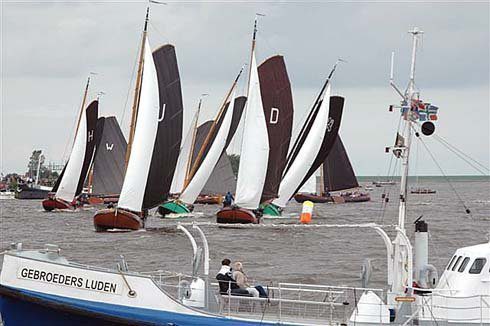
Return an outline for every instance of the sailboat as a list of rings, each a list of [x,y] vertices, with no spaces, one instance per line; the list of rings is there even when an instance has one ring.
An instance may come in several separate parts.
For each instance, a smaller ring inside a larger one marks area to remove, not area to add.
[[[182,190],[177,198],[166,202],[159,206],[158,211],[162,216],[170,214],[188,215],[193,209],[193,205],[201,192],[226,149],[234,134],[245,103],[244,99],[238,100],[236,97],[236,86],[243,70],[242,68],[232,84],[215,119],[210,124],[209,129],[204,138],[198,139],[198,132],[197,121],[202,101],[199,101],[198,109],[194,121],[194,127],[192,131],[190,145],[189,149],[184,148],[181,154],[187,156],[187,161],[180,155],[178,164],[186,165],[186,174],[181,172],[177,177],[183,178],[182,186]],[[174,175],[173,183],[179,184],[180,182]],[[188,143],[187,138],[185,143]]]
[[[85,103],[87,96],[90,80],[89,76],[87,82],[80,112],[78,119],[73,147],[69,158],[51,193],[47,199],[43,200],[42,205],[46,211],[51,211],[55,209],[75,209],[79,204],[76,197],[81,194],[93,157],[96,141],[96,130],[98,114],[98,100],[92,101],[85,109]]]
[[[318,169],[324,161],[331,149],[337,137],[342,115],[344,103],[344,98],[339,96],[330,96],[331,88],[330,81],[336,69],[338,63],[336,63],[328,76],[297,137],[288,155],[286,167],[283,174],[279,189],[278,197],[269,204],[264,207],[264,215],[271,216],[280,216],[282,209],[286,206],[289,201]]]
[[[152,53],[147,37],[147,30],[149,9],[148,7],[143,31],[136,84],[135,97],[133,103],[130,133],[126,155],[126,171],[117,207],[100,210],[94,215],[94,225],[97,231],[104,231],[110,229],[121,229],[136,230],[144,227],[146,217],[149,209],[157,206],[167,198],[170,188],[177,160],[181,140],[182,118],[182,98],[177,61],[174,46],[168,44],[160,47]]]
[[[307,200],[318,203],[333,202],[337,203],[352,202],[364,202],[370,200],[370,196],[357,190],[353,191],[344,191],[347,190],[359,188],[359,185],[343,143],[339,134],[330,152],[320,168],[320,192],[315,194],[298,192],[294,197],[296,201],[301,203]],[[340,193],[332,193],[340,191]]]
[[[248,88],[248,98],[245,112],[244,129],[237,182],[237,186],[234,205],[222,208],[217,214],[217,223],[258,223],[262,214],[263,206],[278,196],[279,187],[287,156],[292,129],[293,105],[290,82],[283,57],[278,55],[269,58],[257,67],[255,56],[257,25],[257,18],[254,25]]]
[[[100,117],[97,126],[99,137],[89,178],[88,194],[87,203],[92,205],[97,204],[104,204],[117,203],[124,179],[125,165],[125,155],[127,147],[127,143],[115,116]]]

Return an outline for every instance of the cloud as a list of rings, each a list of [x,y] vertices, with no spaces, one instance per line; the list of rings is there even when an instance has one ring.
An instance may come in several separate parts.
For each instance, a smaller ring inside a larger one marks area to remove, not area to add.
[[[474,137],[488,141],[489,53],[490,24],[488,3],[260,3],[171,3],[166,6],[151,5],[149,36],[153,48],[165,43],[175,43],[183,87],[186,121],[189,121],[201,93],[211,93],[206,100],[202,120],[213,117],[225,93],[242,64],[249,61],[253,20],[256,12],[267,14],[259,20],[257,55],[259,62],[272,55],[279,53],[284,55],[293,89],[296,115],[301,116],[308,108],[336,59],[342,57],[349,62],[340,66],[335,78],[334,88],[347,96],[347,103],[355,103],[360,116],[367,114],[375,120],[384,114],[380,109],[396,99],[387,85],[391,50],[396,52],[396,80],[403,86],[408,75],[410,44],[409,29],[417,25],[426,32],[417,63],[417,84],[422,90],[439,89],[431,101],[445,104],[442,110],[459,111],[471,105],[471,114],[441,115],[440,130],[446,125],[465,122]],[[2,7],[2,77],[3,93],[2,150],[10,153],[12,148],[24,148],[3,157],[5,170],[23,171],[29,153],[36,145],[49,151],[49,160],[57,161],[61,159],[74,117],[78,111],[84,83],[90,71],[96,72],[90,94],[92,98],[101,90],[107,93],[101,100],[102,114],[126,115],[122,129],[126,129],[128,112],[133,94],[131,80],[140,40],[146,3],[35,3],[3,2]],[[360,174],[374,173],[371,164],[364,164],[361,158],[372,153],[371,143],[384,147],[386,140],[377,128],[371,133],[363,120],[354,116],[344,121],[342,135]],[[489,152],[461,135],[456,141],[487,163]],[[361,145],[357,132],[365,132],[370,136],[368,149]],[[22,128],[21,137],[16,136],[19,124]],[[244,92],[245,77],[239,87]],[[478,124],[478,130],[470,127]]]

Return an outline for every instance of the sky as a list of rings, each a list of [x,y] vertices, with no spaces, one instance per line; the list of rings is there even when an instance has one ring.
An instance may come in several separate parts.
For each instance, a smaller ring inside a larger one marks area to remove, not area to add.
[[[214,117],[231,83],[243,64],[249,61],[252,31],[255,13],[265,14],[259,20],[256,52],[258,64],[274,54],[284,55],[292,88],[295,113],[294,130],[298,130],[331,68],[339,57],[347,61],[339,66],[332,82],[333,93],[346,98],[340,133],[357,175],[387,175],[390,156],[383,151],[394,142],[399,114],[387,112],[389,105],[399,103],[399,97],[389,85],[391,51],[395,52],[395,80],[402,89],[407,86],[410,61],[411,39],[407,31],[416,26],[425,32],[417,57],[416,80],[422,99],[439,107],[439,119],[436,125],[436,134],[484,165],[490,167],[490,93],[489,89],[490,33],[490,2],[284,2],[200,1],[170,2],[166,5],[150,4],[149,42],[153,49],[168,42],[176,46],[184,101],[184,120],[187,127],[196,108],[200,94],[209,93],[205,98],[200,123]],[[134,67],[140,42],[147,1],[1,1],[1,172],[25,173],[30,153],[35,149],[43,149],[47,161],[60,162],[69,155],[76,117],[79,111],[84,86],[90,72],[94,72],[89,94],[91,100],[102,90],[99,114],[116,116],[127,135],[133,91]],[[480,174],[476,170],[447,150],[433,137],[425,137],[425,142],[447,175]],[[414,173],[421,175],[441,175],[440,171],[421,146]],[[239,137],[231,144],[229,151],[238,153],[240,144]],[[246,93],[246,75],[239,84],[239,92]]]

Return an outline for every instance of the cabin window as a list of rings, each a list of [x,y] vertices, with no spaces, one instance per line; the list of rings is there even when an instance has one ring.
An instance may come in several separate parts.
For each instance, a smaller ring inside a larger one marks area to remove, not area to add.
[[[477,258],[472,265],[469,270],[469,273],[472,274],[479,274],[482,270],[486,263],[486,259],[484,258]]]
[[[462,257],[463,256],[459,256],[456,261],[451,270],[454,271],[455,271],[457,266],[458,266],[460,261],[461,261]]]
[[[462,262],[460,267],[458,268],[458,272],[462,272],[464,271],[466,267],[469,262],[470,258],[468,257],[466,257]]]
[[[454,255],[447,266],[447,270],[449,270],[451,268],[452,264],[456,258],[458,256]]]

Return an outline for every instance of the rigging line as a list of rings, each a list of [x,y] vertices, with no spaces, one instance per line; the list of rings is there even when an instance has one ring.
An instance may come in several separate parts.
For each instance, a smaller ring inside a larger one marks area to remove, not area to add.
[[[429,154],[432,159],[445,179],[446,181],[450,186],[452,190],[453,191],[460,202],[465,209],[465,212],[471,216],[469,217],[473,217],[471,213],[471,210],[467,207],[462,199],[459,194],[454,187],[438,162],[435,158],[435,157],[423,140],[419,137],[418,137],[420,141]]]
[[[471,160],[475,163],[488,170],[489,168],[483,164],[472,158],[472,157],[456,147],[447,141],[447,140],[440,136],[436,135],[435,136],[436,138],[444,142],[455,150],[459,152],[466,157]]]
[[[157,25],[153,24],[151,20],[149,20],[149,24],[152,28],[162,39],[165,43],[170,43],[170,39],[169,38],[165,36],[165,34],[160,31],[156,26]]]
[[[451,144],[441,137],[435,135],[436,140],[438,141],[445,147],[459,157],[466,162],[476,170],[485,175],[489,173],[490,169],[474,159]],[[482,171],[467,160],[470,160],[481,167],[485,170],[487,170],[487,172]]]
[[[121,118],[120,123],[121,129],[123,128],[125,116],[127,110],[127,106],[129,101],[130,94],[132,89],[132,85],[134,80],[136,69],[138,59],[139,47],[140,46],[138,46],[135,58],[133,65],[130,81],[129,83],[125,101],[121,114]]]

